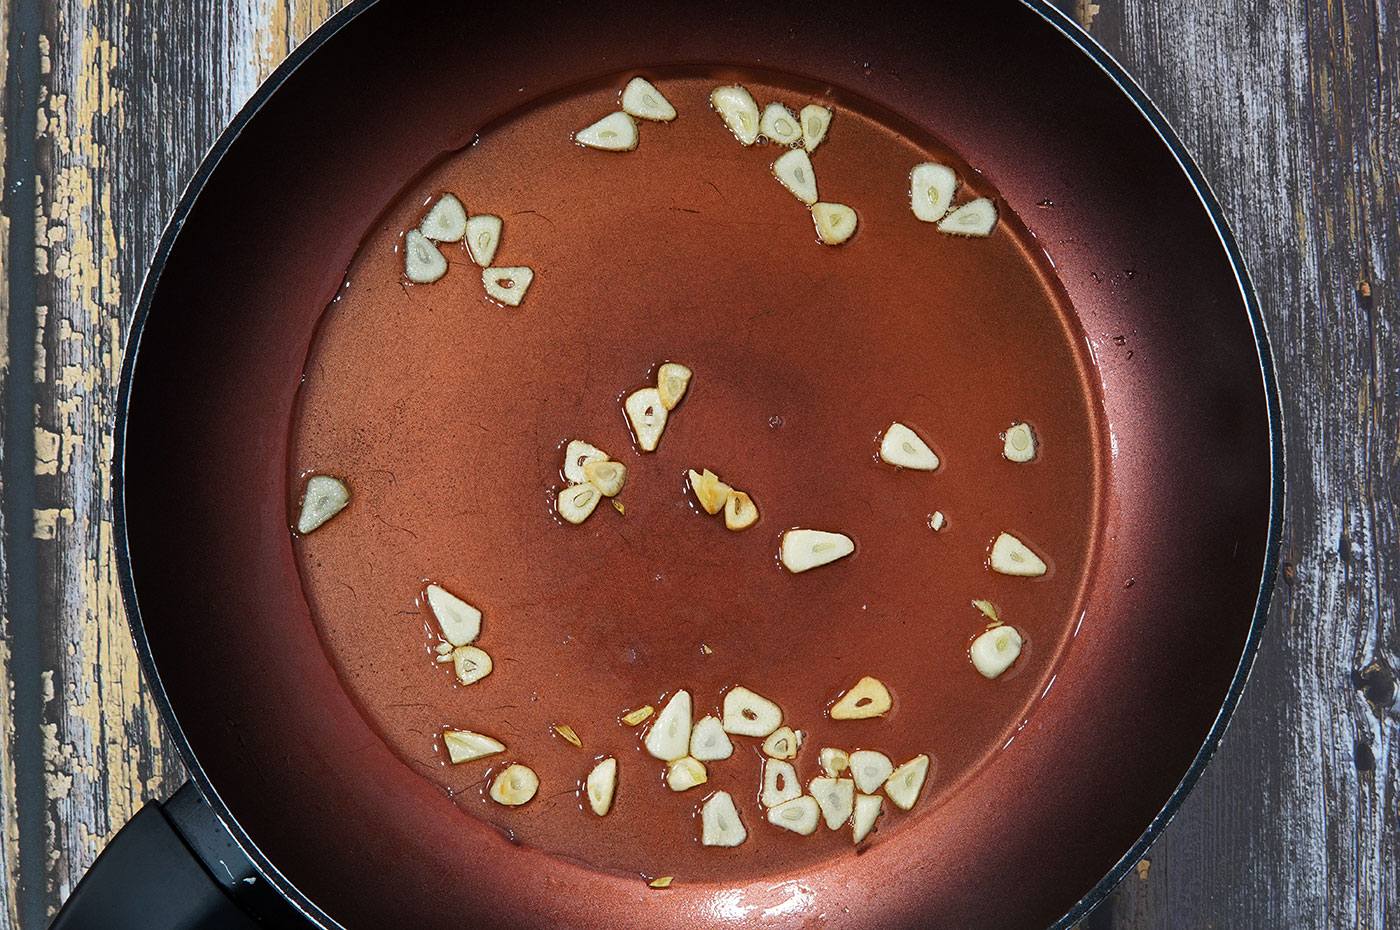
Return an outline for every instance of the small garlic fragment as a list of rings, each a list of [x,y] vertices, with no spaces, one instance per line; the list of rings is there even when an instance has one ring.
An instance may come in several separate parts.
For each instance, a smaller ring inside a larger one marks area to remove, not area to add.
[[[1001,533],[994,541],[990,556],[990,566],[993,571],[1007,575],[1023,577],[1034,577],[1044,575],[1048,569],[1045,562],[1033,552],[1019,539],[1007,533]]]
[[[850,754],[850,771],[857,787],[862,793],[871,794],[879,790],[894,771],[893,763],[885,754],[872,750],[858,750]]]
[[[776,730],[768,736],[762,747],[764,753],[772,758],[785,760],[795,758],[802,741],[803,735],[801,731],[793,731],[790,727],[784,726]]]
[[[565,450],[563,473],[565,479],[572,484],[581,484],[587,482],[586,466],[591,463],[609,460],[609,456],[600,449],[588,443],[578,440],[571,440]]]
[[[757,103],[749,92],[740,85],[715,87],[711,95],[711,104],[737,139],[744,145],[752,145],[757,139],[759,132],[760,115]]]
[[[728,734],[764,738],[782,725],[782,711],[775,703],[742,686],[737,686],[730,689],[723,698],[722,719],[723,728]]]
[[[947,213],[958,184],[958,179],[953,170],[944,165],[933,163],[924,163],[914,167],[910,173],[910,200],[912,211],[919,220],[926,222],[936,222],[943,218]]]
[[[675,877],[669,876],[661,876],[651,880],[648,883],[650,887],[657,889],[664,889],[669,888]]]
[[[557,511],[564,520],[575,525],[582,523],[593,512],[601,498],[600,492],[592,484],[572,485],[560,491],[557,500]]]
[[[474,646],[464,645],[455,648],[451,654],[454,670],[458,680],[463,685],[471,685],[486,677],[492,672],[493,662],[486,652]]]
[[[694,757],[686,756],[669,763],[666,778],[668,787],[675,792],[682,792],[705,783],[708,778],[705,765]]]
[[[621,719],[623,723],[629,726],[636,726],[648,719],[654,712],[654,707],[648,704],[624,714]]]
[[[653,121],[671,121],[678,115],[674,107],[651,82],[639,76],[629,81],[621,95],[621,105],[624,112],[638,118]]]
[[[646,388],[633,393],[625,399],[624,408],[639,447],[644,451],[655,451],[667,420],[667,409],[662,403],[657,388]]]
[[[769,809],[768,818],[770,823],[804,836],[814,834],[820,821],[820,809],[817,801],[809,796],[801,796]]]
[[[917,801],[927,776],[930,766],[930,758],[924,754],[920,754],[894,770],[884,784],[885,793],[896,806],[903,810],[910,810]]]
[[[850,554],[854,551],[854,542],[844,534],[807,529],[795,529],[784,532],[780,545],[780,559],[784,567],[795,574],[827,564]]]
[[[486,735],[467,730],[445,729],[443,733],[443,741],[452,764],[461,764],[505,751],[505,745]]]
[[[780,145],[791,145],[801,140],[802,132],[800,121],[787,107],[778,102],[771,102],[764,109],[760,119],[759,130],[761,135]]]
[[[590,807],[597,816],[604,816],[609,812],[615,792],[618,768],[616,759],[609,757],[598,762],[590,772],[585,781],[585,791]]]
[[[687,366],[669,361],[660,366],[657,375],[657,390],[663,406],[669,411],[678,405],[686,392],[693,373]]]
[[[881,812],[882,804],[882,799],[878,796],[863,794],[857,794],[854,803],[853,828],[853,842],[859,844],[868,836]]]
[[[942,511],[936,511],[930,516],[929,523],[930,528],[936,532],[941,531],[947,524],[946,518]]]
[[[690,741],[690,755],[694,758],[705,762],[722,760],[730,757],[733,752],[733,744],[724,730],[720,720],[713,716],[706,716],[696,723],[692,730]]]
[[[882,437],[879,453],[881,459],[887,463],[903,468],[930,471],[937,469],[939,465],[939,458],[924,441],[913,430],[901,423],[893,422]]]
[[[689,469],[688,475],[690,483],[698,501],[706,513],[713,515],[725,508],[733,491],[729,485],[719,480],[717,475],[706,468],[701,474]]]
[[[780,183],[802,202],[810,206],[818,201],[818,191],[814,170],[807,152],[801,149],[794,149],[786,152],[777,158],[772,165],[772,172]]]
[[[490,267],[499,246],[504,222],[499,216],[488,214],[473,215],[467,222],[465,236],[470,256],[475,263],[482,267]]]
[[[822,771],[829,777],[837,777],[848,771],[850,763],[849,756],[844,750],[828,747],[820,750],[819,760]]]
[[[995,679],[1008,669],[1016,660],[1022,651],[1023,639],[1015,627],[1000,625],[981,633],[973,642],[970,648],[970,656],[974,666],[980,674],[989,679]]]
[[[990,620],[994,622],[999,622],[999,616],[994,604],[988,600],[974,599],[971,603]]]
[[[626,481],[627,467],[619,462],[607,461],[603,462],[590,462],[583,468],[587,482],[597,488],[601,494],[607,497],[613,497],[621,491]]]
[[[802,128],[802,138],[804,149],[810,153],[824,140],[832,118],[832,111],[828,108],[815,104],[809,104],[800,111],[799,117]]]
[[[404,242],[405,274],[409,281],[420,284],[432,283],[443,277],[448,269],[448,262],[434,244],[417,229],[407,231]]]
[[[467,229],[467,211],[459,199],[451,193],[445,193],[437,201],[420,224],[419,229],[426,238],[439,242],[455,242],[461,240]]]
[[[879,680],[870,676],[864,676],[855,685],[842,695],[830,709],[829,714],[832,719],[840,720],[873,718],[887,713],[892,708],[892,698],[886,686]]]
[[[938,223],[938,230],[946,234],[976,237],[985,237],[990,236],[995,226],[997,218],[996,206],[989,198],[979,198],[957,207]]]
[[[566,741],[577,748],[582,748],[582,741],[572,726],[565,724],[561,724],[552,726],[553,731]]]
[[[858,224],[857,214],[851,207],[838,203],[817,202],[812,205],[811,210],[818,235],[821,242],[828,245],[840,245],[849,239],[854,233]]]
[[[320,527],[346,507],[350,499],[350,493],[346,484],[339,479],[328,475],[313,475],[308,479],[302,501],[296,528],[299,534],[306,535]]]
[[[539,781],[535,772],[527,766],[520,764],[512,764],[496,776],[489,789],[489,797],[498,803],[507,806],[517,806],[525,804],[534,797],[538,789]]]
[[[441,642],[434,645],[434,650],[439,657],[438,661],[442,661],[441,657],[450,655],[454,648],[452,644],[448,642]]]
[[[743,844],[747,835],[731,796],[726,791],[716,791],[704,803],[701,809],[702,835],[701,841],[704,846],[733,847]]]
[[[688,753],[691,730],[691,697],[687,690],[680,690],[673,695],[647,730],[644,739],[644,746],[653,757],[669,762],[684,758]]]
[[[758,512],[751,498],[746,492],[732,490],[724,506],[726,527],[733,531],[739,531],[747,528],[758,520]]]
[[[771,808],[801,796],[801,787],[794,767],[788,762],[767,757],[763,764],[763,786],[761,796],[761,802],[764,807]]]
[[[1016,422],[1005,432],[1003,453],[1004,457],[1013,462],[1024,463],[1033,460],[1037,454],[1037,443],[1031,427],[1027,423]]]
[[[827,827],[832,830],[837,830],[849,820],[854,810],[855,790],[854,780],[847,778],[816,777],[811,780],[809,787],[821,810]]]
[[[612,151],[631,151],[637,147],[639,136],[635,120],[628,114],[619,110],[574,133],[573,140],[580,145],[597,149]]]
[[[483,286],[490,297],[509,307],[518,307],[523,300],[533,280],[534,272],[529,267],[521,266],[483,268],[482,276]]]
[[[479,636],[481,624],[481,612],[477,609],[436,584],[429,584],[426,590],[426,599],[430,609],[440,628],[445,639],[454,647],[470,644]]]

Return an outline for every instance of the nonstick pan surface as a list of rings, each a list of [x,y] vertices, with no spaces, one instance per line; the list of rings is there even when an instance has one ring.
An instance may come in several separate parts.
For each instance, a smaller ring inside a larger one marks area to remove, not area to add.
[[[260,91],[198,175],[165,239],[139,308],[123,379],[116,448],[124,589],[138,642],[195,780],[259,866],[290,899],[326,925],[693,927],[759,922],[781,925],[1066,927],[1111,887],[1169,817],[1214,748],[1249,670],[1271,584],[1282,478],[1277,405],[1262,327],[1231,239],[1205,186],[1155,113],[1121,72],[1049,9],[1009,1],[956,9],[890,3],[874,11],[824,3],[647,7],[529,3],[503,10],[470,4],[357,4],[335,18]],[[865,850],[784,874],[650,890],[640,881],[543,854],[477,824],[389,749],[358,708],[317,634],[288,532],[288,433],[314,330],[368,229],[423,168],[526,103],[628,73],[707,68],[774,74],[857,98],[933,133],[984,176],[1045,250],[1088,344],[1111,455],[1096,556],[1082,591],[1084,621],[1060,656],[1051,687],[1009,745],[912,826]]]

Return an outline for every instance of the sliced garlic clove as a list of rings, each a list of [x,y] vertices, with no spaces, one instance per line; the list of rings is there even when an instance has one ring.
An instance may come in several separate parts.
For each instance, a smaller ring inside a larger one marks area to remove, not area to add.
[[[804,836],[810,835],[815,832],[820,821],[820,809],[817,801],[809,796],[801,796],[769,809],[768,818],[770,823]]]
[[[653,121],[671,121],[677,116],[675,108],[650,81],[638,76],[629,81],[621,95],[621,105],[624,112],[638,118]]]
[[[658,368],[657,383],[657,390],[663,406],[669,411],[675,408],[680,402],[686,392],[689,382],[693,375],[691,369],[679,363],[665,363]]]
[[[784,567],[795,574],[830,563],[851,554],[854,550],[854,542],[844,534],[808,529],[795,529],[784,532],[780,545],[780,559]]]
[[[690,755],[696,759],[707,762],[728,759],[733,754],[733,744],[724,730],[720,720],[713,716],[706,716],[696,723],[692,731],[690,741]]]
[[[625,465],[617,462],[607,461],[603,462],[590,462],[583,468],[587,482],[595,487],[606,497],[613,497],[621,491],[626,481],[627,470]]]
[[[996,207],[990,199],[979,198],[960,206],[947,215],[938,225],[938,230],[946,234],[976,237],[985,237],[990,236],[995,226],[997,218]]]
[[[832,830],[837,830],[851,818],[854,809],[855,791],[854,781],[849,778],[817,777],[811,780],[809,788],[820,808],[827,827]]]
[[[840,749],[827,747],[820,750],[819,757],[820,765],[823,772],[830,777],[838,777],[849,769],[850,761],[848,753]]]
[[[892,708],[892,698],[886,686],[879,680],[870,676],[864,676],[832,705],[829,712],[830,717],[837,720],[866,719],[881,716]]]
[[[936,511],[930,516],[929,525],[932,530],[936,532],[940,531],[945,527],[947,523],[945,515],[940,511]]]
[[[882,799],[878,796],[863,794],[857,794],[854,803],[853,826],[853,842],[859,844],[868,836],[881,812],[882,806]]]
[[[474,646],[466,645],[456,647],[451,654],[455,674],[461,685],[471,685],[485,678],[492,672],[493,663],[488,653]]]
[[[553,731],[564,740],[577,748],[582,748],[582,741],[572,726],[567,724],[559,724],[552,727]]]
[[[765,738],[781,726],[783,714],[777,704],[742,686],[735,686],[724,695],[722,711],[722,724],[725,732],[735,735]]]
[[[1006,575],[1024,577],[1037,577],[1045,574],[1047,570],[1045,562],[1033,552],[1019,539],[1007,533],[1001,533],[994,541],[990,557],[990,565],[993,571]]]
[[[644,738],[644,746],[653,757],[669,762],[684,758],[689,750],[692,704],[688,691],[680,690],[666,704],[649,727]]]
[[[701,507],[712,516],[725,508],[729,499],[733,492],[731,487],[718,479],[717,475],[706,468],[701,474],[689,469],[688,475],[691,486]]]
[[[865,794],[872,794],[880,789],[894,771],[893,763],[885,754],[872,750],[858,750],[850,754],[850,772],[859,791]]]
[[[772,165],[772,172],[779,182],[801,201],[810,206],[818,201],[818,191],[814,170],[807,152],[801,149],[793,149],[778,157]]]
[[[939,462],[937,455],[930,448],[912,429],[898,422],[893,422],[882,437],[879,453],[881,459],[887,463],[903,468],[930,471],[937,469]]]
[[[759,130],[761,135],[781,145],[791,145],[801,140],[802,130],[799,118],[780,102],[771,102],[764,109],[760,117]]]
[[[703,803],[701,810],[702,834],[701,841],[704,846],[733,847],[743,844],[747,835],[731,796],[726,791],[717,791]]]
[[[724,505],[726,526],[729,530],[738,531],[745,529],[754,524],[758,518],[758,512],[751,498],[747,493],[740,491],[732,491]]]
[[[623,723],[629,726],[636,726],[648,719],[654,712],[654,707],[651,705],[645,705],[623,715],[621,719]]]
[[[767,737],[762,747],[764,753],[772,758],[786,760],[795,758],[802,742],[803,734],[799,731],[793,731],[790,727],[784,726],[779,728]]]
[[[750,94],[744,87],[737,85],[716,87],[711,95],[711,104],[737,139],[744,145],[752,145],[757,139],[759,132],[760,115],[758,105]]]
[[[586,467],[589,463],[609,460],[609,456],[600,449],[588,443],[578,440],[571,440],[565,450],[563,473],[566,480],[572,484],[581,484],[587,481]]]
[[[971,603],[990,620],[994,622],[999,622],[999,616],[994,604],[990,601],[978,599],[974,599]]]
[[[612,151],[631,151],[637,147],[639,136],[636,124],[632,117],[626,113],[620,111],[608,115],[587,127],[575,132],[573,138],[576,143],[591,148]]]
[[[763,782],[761,801],[764,807],[771,808],[799,797],[802,792],[794,767],[786,761],[769,758],[764,760],[763,769]]]
[[[1013,462],[1024,463],[1033,460],[1037,454],[1037,445],[1035,436],[1030,426],[1024,423],[1015,423],[1005,432],[1003,453],[1004,457]]]
[[[350,499],[350,493],[346,484],[339,479],[328,475],[313,475],[308,479],[302,500],[296,528],[298,533],[304,535],[309,534],[324,524],[347,506]]]
[[[484,268],[491,265],[500,243],[503,227],[503,220],[496,215],[481,214],[472,216],[467,222],[465,236],[470,256],[475,263]]]
[[[694,757],[686,756],[669,763],[666,778],[668,787],[675,792],[681,792],[705,783],[707,779],[707,773],[705,765]]]
[[[650,452],[655,450],[666,424],[667,416],[667,409],[662,403],[657,388],[647,388],[635,392],[627,397],[624,403],[624,408],[638,445],[644,451]]]
[[[557,511],[563,519],[572,524],[581,524],[594,511],[602,496],[598,489],[589,483],[570,486],[560,491],[556,503]]]
[[[590,807],[597,816],[604,816],[609,812],[615,792],[618,768],[616,759],[609,757],[598,762],[585,779],[585,791]]]
[[[648,882],[649,886],[656,889],[665,889],[670,887],[674,880],[674,876],[667,875],[658,877]]]
[[[534,274],[533,269],[523,266],[483,268],[482,276],[483,286],[490,297],[509,307],[517,307],[523,300],[533,280]]]
[[[451,193],[446,193],[439,198],[420,224],[419,229],[426,238],[439,242],[455,242],[460,240],[466,232],[468,220],[466,210],[459,199]]]
[[[483,734],[467,730],[445,729],[443,735],[443,741],[452,764],[460,764],[482,758],[505,751],[505,746],[497,740]]]
[[[926,222],[937,222],[946,215],[958,185],[958,180],[954,171],[946,166],[934,163],[924,163],[914,167],[910,173],[910,199],[912,211],[919,220]]]
[[[437,248],[421,231],[415,229],[407,232],[404,240],[405,275],[411,282],[421,284],[433,283],[443,277],[448,269],[448,262]]]
[[[817,202],[810,207],[820,242],[829,245],[840,245],[849,239],[854,233],[858,224],[857,213],[849,206],[837,203]]]
[[[527,766],[519,764],[512,764],[496,776],[489,789],[489,797],[498,803],[507,806],[517,806],[525,804],[535,796],[539,786],[539,781],[535,772]]]
[[[810,153],[823,141],[829,128],[832,117],[832,111],[828,108],[814,104],[809,104],[800,111],[799,117],[802,129],[802,138],[804,149]]]
[[[927,776],[930,766],[930,758],[926,755],[920,754],[894,770],[884,784],[885,793],[896,806],[906,811],[912,808],[917,801]]]
[[[441,642],[434,645],[434,650],[439,657],[446,656],[450,654],[454,648],[452,644],[447,642]],[[440,657],[437,661],[443,661]]]
[[[474,641],[480,633],[481,621],[481,612],[477,609],[436,584],[430,584],[426,590],[426,597],[429,607],[441,630],[444,638],[454,647],[466,645]]]
[[[980,674],[989,679],[995,679],[1008,669],[1020,655],[1023,645],[1023,639],[1017,630],[1011,626],[1001,625],[980,634],[970,646],[970,656],[974,666]]]

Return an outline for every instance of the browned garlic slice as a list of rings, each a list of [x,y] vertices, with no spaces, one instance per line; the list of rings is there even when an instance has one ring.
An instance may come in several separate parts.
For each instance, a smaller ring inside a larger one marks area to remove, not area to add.
[[[445,729],[443,733],[443,741],[448,753],[450,761],[454,764],[461,764],[505,751],[505,746],[497,740],[483,734],[467,730]]]
[[[482,275],[483,286],[490,297],[509,307],[517,307],[523,300],[533,280],[534,272],[529,267],[521,266],[483,268]]]
[[[780,559],[784,567],[795,574],[830,563],[851,554],[854,550],[854,542],[848,537],[839,533],[807,529],[795,529],[784,532],[780,545]]]
[[[873,828],[882,808],[882,799],[878,796],[859,794],[855,798],[853,820],[853,842],[858,844],[866,838]]]
[[[324,524],[346,507],[350,499],[350,493],[346,484],[339,479],[328,475],[313,475],[308,479],[302,500],[297,523],[297,532],[303,535],[309,534]]]
[[[931,449],[913,430],[901,423],[893,422],[882,437],[879,453],[881,460],[904,469],[933,471],[939,466],[939,459]]]
[[[638,75],[629,81],[621,95],[621,105],[624,112],[638,118],[653,121],[671,121],[677,116],[675,108],[653,84]]]
[[[829,245],[841,245],[855,233],[858,223],[857,213],[850,207],[839,203],[817,202],[810,207],[820,242]]]
[[[828,747],[820,750],[819,759],[822,771],[829,777],[838,777],[849,769],[850,761],[848,753],[840,749]]]
[[[691,697],[687,690],[679,690],[669,700],[649,727],[644,738],[644,746],[653,757],[669,762],[683,758],[688,754],[691,730]]]
[[[990,565],[993,571],[1007,575],[1023,577],[1034,577],[1044,575],[1048,569],[1045,562],[1027,547],[1022,541],[1008,533],[1001,533],[994,541],[990,557]]]
[[[894,771],[893,764],[886,754],[873,750],[858,750],[850,754],[850,772],[859,791],[866,794],[873,794],[881,787]]]
[[[636,726],[648,719],[654,712],[654,707],[648,704],[631,711],[623,715],[622,722],[629,726]]]
[[[577,748],[582,748],[582,741],[572,726],[567,724],[559,724],[552,727],[553,731],[566,741]]]
[[[802,128],[802,138],[804,149],[810,153],[823,141],[827,133],[832,117],[832,111],[828,108],[814,104],[809,104],[800,111],[799,117]]]
[[[758,518],[758,512],[751,498],[746,492],[732,490],[724,506],[726,527],[730,530],[737,531],[745,529],[754,524]]]
[[[747,836],[731,796],[726,791],[717,791],[704,802],[701,811],[702,833],[701,841],[704,846],[734,847],[743,843]]]
[[[670,887],[674,880],[674,876],[667,875],[658,877],[649,881],[649,886],[656,889],[665,889]]]
[[[756,101],[746,89],[739,85],[716,87],[711,94],[711,104],[737,139],[744,145],[752,145],[757,139],[759,132],[760,115]]]
[[[919,220],[926,222],[937,222],[946,215],[958,185],[957,175],[947,166],[934,163],[924,163],[914,167],[910,173],[910,200],[912,211]]]
[[[768,820],[772,824],[805,836],[815,832],[820,821],[820,809],[817,801],[809,796],[801,796],[769,809]]]
[[[727,759],[733,754],[733,744],[724,730],[720,720],[713,716],[706,716],[696,723],[692,730],[690,741],[690,755],[696,759],[706,762]]]
[[[994,604],[988,600],[974,599],[971,603],[992,622],[999,622],[999,616]]]
[[[895,769],[884,784],[885,793],[896,806],[903,810],[910,810],[917,801],[930,767],[930,760],[927,755],[922,753]]]
[[[759,130],[761,135],[780,145],[791,145],[801,140],[802,132],[800,121],[787,107],[778,102],[771,102],[764,109],[761,116]]]
[[[989,198],[978,198],[956,208],[938,223],[938,230],[946,234],[976,237],[985,237],[990,236],[995,226],[997,218],[996,206]]]
[[[668,411],[674,409],[680,402],[686,392],[693,373],[687,366],[669,361],[659,367],[657,375],[657,390],[662,404]]]
[[[723,728],[728,734],[762,738],[766,737],[782,725],[782,711],[775,703],[742,686],[737,686],[730,689],[723,698],[722,719]]]
[[[763,762],[763,782],[761,801],[764,807],[771,808],[796,798],[802,793],[795,769],[789,762],[768,758]]]
[[[581,484],[587,482],[586,466],[593,462],[609,461],[609,457],[606,453],[591,444],[578,440],[571,440],[565,450],[563,473],[566,480],[572,484]]]
[[[474,641],[480,633],[481,621],[481,612],[477,609],[436,584],[429,584],[426,590],[426,597],[429,607],[441,630],[444,638],[454,647],[466,645]]]
[[[1013,462],[1020,463],[1028,462],[1034,459],[1037,453],[1037,443],[1031,427],[1027,423],[1016,422],[1005,432],[1003,453],[1004,457]]]
[[[637,147],[639,136],[636,124],[629,114],[619,111],[611,114],[586,127],[575,132],[573,138],[576,143],[591,148],[613,151],[631,151]]]
[[[461,240],[467,229],[467,211],[458,198],[450,193],[445,193],[437,201],[420,224],[419,229],[428,239],[440,242],[455,242]]]
[[[405,275],[411,282],[421,284],[433,283],[443,277],[448,269],[448,262],[434,244],[417,229],[406,232],[404,243]]]
[[[668,763],[666,783],[670,789],[676,792],[681,792],[705,783],[707,779],[707,773],[705,765],[694,757],[686,756]]]
[[[585,791],[590,807],[597,816],[605,816],[609,811],[614,797],[618,770],[616,759],[609,757],[598,762],[589,773],[585,781]]]
[[[973,642],[970,648],[971,661],[978,672],[988,679],[995,679],[1009,668],[1016,660],[1022,651],[1023,639],[1015,628],[1005,625],[999,625],[980,634]]]
[[[854,781],[849,778],[816,777],[811,780],[809,787],[812,795],[818,803],[827,827],[832,830],[837,830],[851,818],[854,809],[855,791]]]
[[[522,764],[512,764],[496,776],[489,789],[489,797],[498,803],[507,806],[517,806],[525,804],[535,796],[539,785],[538,777],[532,769]]]
[[[698,501],[706,513],[713,515],[724,509],[733,491],[729,485],[719,480],[718,476],[706,468],[701,474],[691,469],[688,473],[690,483]]]
[[[499,216],[488,214],[473,215],[467,222],[465,236],[470,256],[475,263],[482,267],[490,267],[499,246],[504,222]]]
[[[767,737],[762,747],[764,753],[772,758],[785,760],[795,758],[800,747],[804,734],[800,731],[793,731],[791,727],[784,726],[779,728]]]
[[[772,165],[772,172],[780,183],[802,202],[810,206],[818,201],[818,191],[814,170],[807,152],[801,149],[793,149],[779,156]]]
[[[488,676],[493,668],[493,662],[488,654],[475,646],[466,645],[455,648],[451,654],[455,674],[462,685],[471,685]]]
[[[937,532],[942,530],[946,525],[946,518],[942,511],[935,511],[930,517],[929,524],[931,529]]]
[[[624,400],[624,408],[639,447],[644,451],[650,452],[655,450],[666,424],[667,416],[667,409],[662,403],[657,388],[646,388],[633,393]]]
[[[837,720],[866,719],[883,715],[892,708],[892,699],[888,690],[882,682],[872,676],[864,676],[832,705],[829,712],[830,717]]]
[[[559,492],[556,505],[558,513],[568,522],[576,525],[582,523],[595,509],[602,496],[598,489],[587,483],[567,487]]]
[[[590,462],[584,468],[585,475],[587,482],[597,488],[601,494],[607,497],[613,497],[621,491],[625,483],[627,474],[626,466],[618,462],[607,461],[603,462]]]

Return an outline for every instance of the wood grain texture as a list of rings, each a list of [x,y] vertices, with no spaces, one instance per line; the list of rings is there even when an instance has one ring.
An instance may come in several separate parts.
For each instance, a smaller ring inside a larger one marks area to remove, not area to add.
[[[1061,5],[1126,65],[1163,109],[1209,177],[1240,239],[1259,289],[1280,369],[1286,420],[1289,492],[1284,576],[1251,684],[1215,761],[1146,861],[1085,924],[1088,928],[1383,928],[1400,921],[1400,824],[1397,820],[1396,597],[1400,587],[1400,297],[1400,13],[1389,0],[1066,0]],[[142,799],[167,795],[183,778],[135,663],[115,583],[109,492],[109,429],[124,333],[141,280],[166,218],[207,147],[262,78],[339,4],[316,0],[0,0],[0,88],[9,135],[26,80],[36,97],[33,201],[0,217],[0,390],[15,398],[19,378],[34,386],[35,420],[0,422],[0,462],[31,477],[37,507],[21,521],[0,512],[0,669],[10,687],[0,699],[0,876],[0,925],[37,927]],[[16,797],[17,750],[26,740],[39,747],[45,797]],[[11,42],[29,4],[39,11],[38,66],[27,74]],[[15,688],[25,681],[43,702],[41,732],[16,732]],[[44,858],[22,854],[21,808],[42,810]],[[13,668],[10,656],[23,628],[39,636],[41,668]],[[10,576],[5,560],[33,540],[34,577]],[[34,298],[21,306],[8,284],[17,270],[32,277]],[[31,226],[35,249],[23,256],[11,247]],[[13,333],[31,333],[32,346],[14,352]],[[1,140],[5,172],[17,147]],[[42,903],[38,913],[19,904],[27,893]],[[21,600],[35,604],[23,617],[10,609]]]

